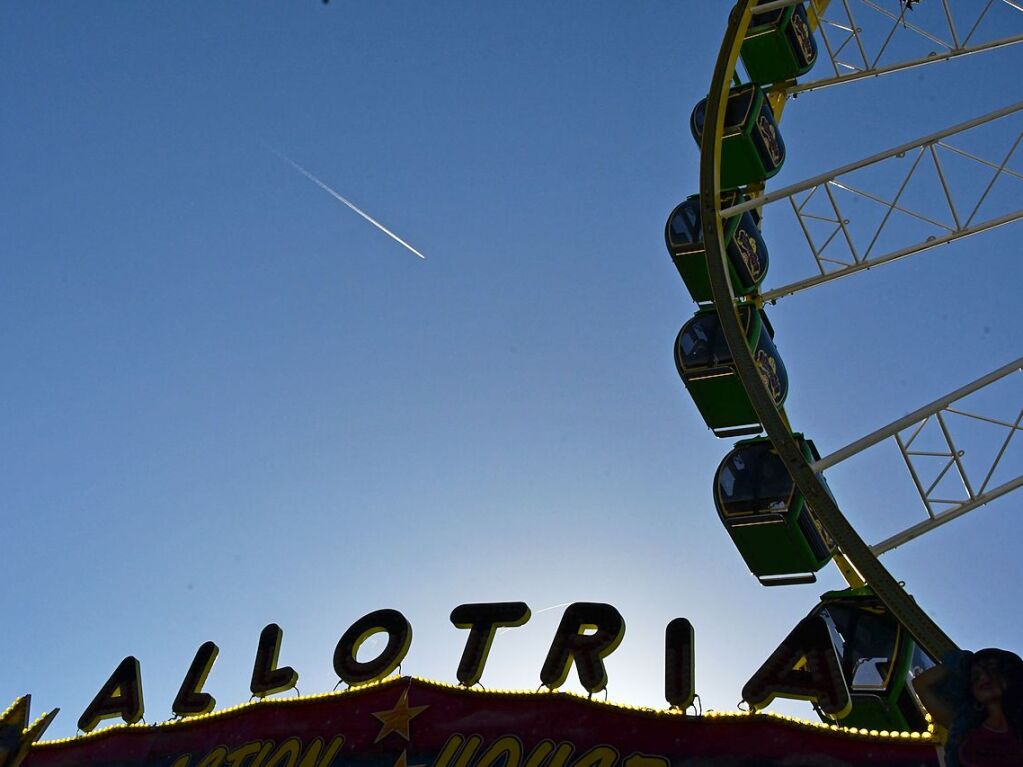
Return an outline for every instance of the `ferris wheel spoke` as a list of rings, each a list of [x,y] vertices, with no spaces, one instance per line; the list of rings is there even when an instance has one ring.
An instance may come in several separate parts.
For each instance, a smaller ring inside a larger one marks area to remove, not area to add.
[[[1009,165],[1023,143],[1023,129],[1005,118],[1023,111],[1020,102],[814,177],[723,209],[722,216],[727,218],[786,199],[817,267],[815,275],[762,293],[764,301],[772,301],[788,295],[1023,219],[1023,206],[1013,205],[1009,208],[978,215],[999,202],[991,192],[999,181],[1023,182],[1023,174]],[[960,147],[961,134],[995,123],[1004,134],[997,137],[1006,148],[994,159]],[[953,161],[971,169],[968,178],[950,175],[948,162]],[[874,166],[884,166],[880,179],[868,177]],[[1004,195],[1002,199],[1011,203],[1023,195]],[[899,179],[895,190],[890,190],[892,176]],[[919,201],[911,200],[911,191],[922,197]],[[985,179],[977,191],[976,178]],[[865,201],[872,204],[865,208],[857,205]],[[879,219],[875,224],[871,218],[875,213]]]
[[[1023,470],[1007,478],[998,474],[1000,469],[1005,474],[1005,457],[1014,440],[1023,440],[1023,406],[1013,415],[1002,417],[977,412],[975,408],[955,405],[978,392],[1001,382],[1013,373],[1023,371],[1022,357],[933,402],[814,463],[812,469],[822,471],[886,440],[894,440],[923,504],[927,517],[871,547],[874,554],[881,554],[982,506],[1023,486]],[[967,444],[992,454],[989,459],[966,464]],[[988,429],[981,443],[977,439],[978,424]],[[997,475],[999,484],[991,486]]]
[[[968,502],[958,503],[954,508],[944,511],[932,518],[928,519],[909,527],[871,547],[872,551],[878,555],[882,554],[925,534],[978,508],[991,501],[1023,486],[1023,475]]]
[[[823,273],[776,289],[765,291],[762,295],[763,301],[775,301],[780,298],[844,277],[887,263],[974,235],[1000,227],[1023,219],[1023,209],[1019,210],[943,236],[933,236],[925,241],[866,260],[862,260],[851,263],[834,259],[819,257],[818,261]],[[827,265],[834,265],[839,268],[824,272]]]
[[[941,0],[940,5],[916,5],[910,13],[901,2],[897,13],[873,0],[860,0],[854,5],[848,0],[827,4],[827,10],[811,3],[808,14],[819,34],[831,66],[831,75],[815,80],[789,84],[780,89],[788,96],[967,56],[1023,42],[1023,4],[1017,0],[988,0],[976,17],[954,12],[952,0]],[[985,27],[997,27],[1002,37],[979,40],[978,31]],[[921,44],[932,45],[936,48],[922,55],[915,53]],[[1013,33],[1005,36],[1005,30],[1015,28]],[[960,27],[968,30],[964,36],[960,35]],[[964,24],[957,26],[956,17]]]

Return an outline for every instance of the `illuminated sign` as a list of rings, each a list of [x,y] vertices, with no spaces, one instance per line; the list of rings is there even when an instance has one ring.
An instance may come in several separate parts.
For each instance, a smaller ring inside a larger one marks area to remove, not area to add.
[[[579,602],[567,606],[539,675],[543,686],[555,691],[565,683],[574,664],[582,687],[592,694],[606,689],[607,675],[603,659],[617,648],[625,634],[625,623],[620,613],[610,604]],[[396,610],[384,609],[367,614],[351,625],[337,642],[332,663],[340,680],[352,686],[380,680],[392,674],[406,656],[412,641],[412,628],[406,617]],[[456,676],[461,684],[470,688],[480,680],[497,628],[525,625],[531,615],[528,606],[522,602],[462,604],[450,613],[453,625],[469,631]],[[141,667],[136,657],[125,657],[77,721],[79,729],[88,734],[104,719],[119,718],[129,725],[140,721],[144,714]],[[688,619],[676,619],[666,629],[665,696],[670,705],[685,709],[694,699],[693,631]],[[297,687],[298,674],[292,667],[277,665],[284,632],[278,624],[269,624],[260,633],[250,686],[251,695],[261,698]],[[198,649],[171,707],[175,716],[184,718],[209,713],[216,700],[202,689],[220,650],[213,642],[206,642]],[[371,661],[357,661],[358,649],[368,638],[383,633],[388,637],[383,650]]]
[[[171,705],[176,720],[151,727],[142,723],[144,704],[141,664],[134,656],[123,659],[77,720],[84,737],[72,739],[75,761],[50,756],[54,743],[35,743],[57,711],[28,724],[28,697],[19,699],[0,720],[0,767],[109,763],[107,757],[91,757],[93,738],[117,738],[117,764],[159,764],[168,767],[330,767],[344,754],[345,764],[369,757],[375,749],[352,748],[368,736],[349,721],[352,706],[359,710],[363,697],[337,697],[358,692],[376,701],[375,688],[399,684],[391,676],[405,657],[412,642],[412,626],[399,611],[387,609],[371,612],[353,623],[338,640],[332,660],[336,674],[351,687],[348,692],[303,698],[269,700],[267,696],[295,688],[299,675],[293,667],[279,665],[284,630],[273,622],[261,630],[249,688],[258,703],[215,712],[215,698],[202,688],[220,652],[212,641],[200,645]],[[490,722],[491,739],[482,733],[483,724],[468,726],[463,719],[452,720],[440,703],[412,705],[409,691],[424,683],[404,679],[404,691],[391,708],[370,711],[382,728],[371,743],[375,744],[396,732],[409,742],[409,722],[434,705],[435,732],[457,725],[443,743],[430,741],[422,761],[392,764],[399,767],[666,767],[674,758],[666,744],[664,757],[624,753],[622,745],[589,743],[590,734],[565,720],[547,718],[543,711],[565,716],[577,698],[556,694],[575,666],[580,683],[591,695],[606,688],[608,679],[603,660],[621,644],[627,626],[619,611],[609,604],[581,602],[567,606],[539,673],[546,691],[529,695],[535,721],[528,721],[521,704],[524,697],[474,692],[456,700],[498,705],[499,711],[515,711],[499,733]],[[849,709],[849,695],[830,634],[820,619],[812,616],[798,625],[742,690],[745,699],[757,710],[778,696],[808,699],[828,715],[841,716]],[[462,604],[451,612],[452,624],[469,632],[455,675],[465,692],[480,681],[497,628],[520,627],[531,618],[528,606],[521,602]],[[687,618],[676,618],[665,629],[664,693],[673,723],[703,719],[684,716],[694,697],[694,630]],[[343,719],[309,719],[305,704],[315,701],[321,707],[344,709],[343,727],[324,729],[324,721],[341,723]],[[387,636],[382,650],[370,661],[357,660],[360,645],[379,633]],[[891,739],[930,741],[930,733],[883,733]],[[123,724],[92,733],[102,720],[120,718]],[[216,727],[182,730],[183,724],[215,721]],[[609,706],[602,716],[627,717],[624,710]],[[551,726],[547,738],[529,739]],[[571,716],[595,716],[592,708]],[[270,716],[259,702],[275,705]]]
[[[929,739],[912,736],[879,738],[771,716],[745,714],[689,716],[678,710],[658,711],[626,708],[565,693],[547,692],[519,693],[483,691],[407,678],[396,677],[339,692],[303,698],[262,699],[242,706],[156,725],[118,725],[77,738],[35,744],[21,767],[347,767],[680,767],[684,765],[780,767],[791,764],[905,767],[938,767],[936,752]]]

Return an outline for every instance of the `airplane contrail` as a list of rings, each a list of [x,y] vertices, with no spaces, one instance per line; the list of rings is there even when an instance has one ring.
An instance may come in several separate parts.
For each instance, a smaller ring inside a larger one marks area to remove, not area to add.
[[[554,605],[539,610],[531,615],[535,615],[562,607],[567,606],[572,603],[562,603]],[[497,630],[496,634],[501,634],[511,630],[512,627],[502,627]]]
[[[426,256],[405,241],[333,189],[309,171],[281,152],[271,148],[278,156],[311,181],[383,232],[419,257],[425,260]]]

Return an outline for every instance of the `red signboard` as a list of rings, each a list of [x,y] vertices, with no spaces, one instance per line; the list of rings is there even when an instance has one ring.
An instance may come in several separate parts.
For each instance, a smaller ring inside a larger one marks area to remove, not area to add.
[[[380,767],[679,767],[688,766],[771,767],[775,765],[926,767],[939,765],[934,744],[927,735],[869,735],[761,714],[687,716],[680,712],[625,708],[564,693],[510,693],[471,690],[402,677],[337,693],[301,698],[275,698],[158,725],[121,725],[69,740],[36,743],[29,748],[22,767]]]

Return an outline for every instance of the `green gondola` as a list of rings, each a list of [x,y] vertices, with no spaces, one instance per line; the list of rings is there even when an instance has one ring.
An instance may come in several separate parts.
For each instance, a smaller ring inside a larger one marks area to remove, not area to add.
[[[720,187],[724,190],[730,190],[749,185],[762,183],[777,173],[785,159],[785,146],[769,103],[762,89],[753,83],[734,87],[730,90],[727,102],[721,150]],[[693,110],[690,123],[692,133],[698,144],[702,141],[707,99],[702,99]]]
[[[704,419],[716,436],[723,437],[761,433],[762,427],[735,369],[730,351],[721,329],[717,313],[712,307],[701,310],[681,328],[675,342],[675,361],[678,372]],[[773,341],[774,331],[763,311],[747,305],[739,308],[740,318],[748,346],[752,351],[762,379],[769,390],[776,405],[781,407],[787,395],[788,385],[787,374]]]
[[[763,85],[791,80],[807,73],[816,63],[818,50],[804,5],[800,3],[794,5],[754,15],[743,42],[740,55],[747,73],[752,82]],[[770,0],[760,0],[759,5]]]
[[[701,220],[699,195],[693,195],[677,206],[669,216],[665,229],[666,245],[676,267],[694,301],[699,304],[710,303],[713,299],[707,269]],[[736,296],[746,296],[756,291],[766,275],[769,261],[767,248],[759,230],[759,214],[755,209],[729,218],[723,224],[732,286]],[[722,207],[726,208],[745,201],[744,194],[733,192],[722,196]]]
[[[835,544],[810,511],[781,459],[767,437],[740,441],[721,463],[715,476],[715,504],[721,519],[749,569],[766,586],[815,582],[815,574],[831,560]],[[813,443],[795,434],[807,462],[820,459]]]
[[[910,636],[869,587],[826,592],[811,615],[820,615],[828,625],[852,699],[852,711],[840,720],[843,726],[892,731],[920,731],[926,729],[925,710],[909,683],[915,676],[934,665],[934,661]]]

